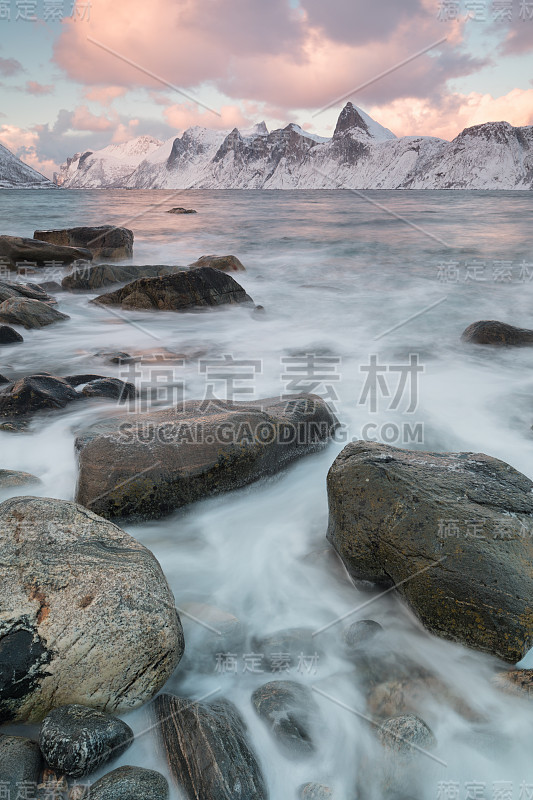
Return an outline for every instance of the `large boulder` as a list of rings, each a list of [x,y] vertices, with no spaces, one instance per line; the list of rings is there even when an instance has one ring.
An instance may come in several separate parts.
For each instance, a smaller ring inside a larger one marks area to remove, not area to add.
[[[302,394],[284,402],[274,398],[246,403],[221,401],[188,401],[182,407],[107,419],[97,423],[79,436],[76,443],[79,454],[78,502],[107,518],[137,517],[142,518],[159,517],[196,500],[247,485],[260,478],[278,471],[295,458],[324,447],[338,424],[327,405],[318,396]]]
[[[118,305],[125,309],[183,311],[197,307],[219,306],[224,304],[247,303],[253,302],[242,287],[230,276],[217,269],[205,267],[193,270],[181,271],[174,274],[151,278],[141,278],[114,292],[97,297],[92,302],[105,305]]]
[[[533,345],[533,330],[519,328],[508,324],[493,320],[486,320],[473,323],[466,328],[461,337],[463,341],[469,343],[499,346],[522,346]]]
[[[79,227],[64,229],[34,231],[34,238],[56,245],[88,249],[93,257],[100,259],[122,260],[132,257],[134,236],[132,231],[126,228],[107,225],[107,226],[85,227]]]
[[[0,302],[15,297],[25,297],[31,299],[39,300],[46,303],[55,304],[56,300],[46,292],[44,288],[37,284],[29,283],[25,284],[21,283],[0,281]]]
[[[194,269],[204,267],[211,267],[225,272],[240,271],[245,271],[245,267],[242,263],[236,256],[232,255],[219,256],[215,255],[207,255],[201,257],[195,262],[190,265],[190,269]]]
[[[169,796],[169,787],[166,778],[158,772],[140,767],[122,766],[106,774],[90,787],[90,800],[166,800]]]
[[[63,289],[70,291],[91,291],[116,284],[131,282],[142,277],[157,277],[186,270],[186,267],[157,265],[118,265],[101,264],[97,265],[88,265],[77,268],[63,278],[61,285]]]
[[[155,701],[158,727],[172,776],[185,797],[190,800],[228,800],[235,797],[244,800],[267,800],[268,794],[266,784],[256,757],[248,740],[246,727],[235,706],[227,701],[222,700],[205,703],[194,702],[185,698],[161,695]]]
[[[20,343],[24,341],[22,336],[14,329],[8,326],[0,325],[0,346],[11,345],[9,344]]]
[[[42,267],[50,266],[67,265],[80,260],[91,260],[93,256],[90,250],[85,248],[66,246],[42,240],[14,236],[0,235],[0,264],[6,265],[13,270],[19,270],[33,266]]]
[[[533,482],[504,462],[483,454],[407,451],[370,441],[348,444],[334,462],[328,475],[329,519],[328,537],[353,577],[387,587],[394,586],[415,612],[427,629],[441,636],[493,654],[511,663],[519,661],[533,644]]]
[[[0,504],[0,579],[3,590],[0,599],[0,723],[10,721],[40,721],[51,709],[70,704],[79,704],[111,712],[126,711],[139,706],[154,696],[174,670],[183,652],[183,634],[173,597],[158,562],[148,550],[116,526],[74,503],[47,498],[17,497]]]
[[[41,328],[59,321],[69,320],[69,316],[56,310],[47,303],[34,299],[30,299],[22,297],[15,297],[7,299],[0,304],[0,322],[11,324],[21,325],[27,329]]]
[[[28,786],[33,792],[38,783],[43,765],[43,760],[38,744],[32,740],[22,737],[10,735],[0,735],[0,786],[2,790],[2,796],[8,800],[15,800],[23,797],[24,786]],[[35,794],[31,794],[32,799]]]

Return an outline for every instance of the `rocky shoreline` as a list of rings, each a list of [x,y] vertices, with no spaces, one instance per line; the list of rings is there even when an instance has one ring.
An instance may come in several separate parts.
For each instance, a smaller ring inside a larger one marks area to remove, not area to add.
[[[0,429],[20,436],[39,415],[57,415],[72,404],[116,403],[116,414],[107,414],[76,431],[77,486],[75,502],[25,494],[40,479],[1,464],[0,487],[19,493],[0,504],[0,725],[18,725],[17,734],[0,732],[0,782],[15,798],[23,785],[33,786],[36,799],[166,800],[173,789],[159,771],[121,763],[138,734],[120,717],[145,706],[157,731],[160,755],[181,795],[192,800],[265,800],[270,796],[262,752],[247,720],[258,720],[267,744],[305,775],[297,794],[303,800],[343,800],[334,786],[311,779],[319,741],[329,733],[321,702],[329,695],[305,680],[287,676],[297,660],[338,659],[336,678],[360,687],[361,715],[385,767],[379,782],[385,798],[422,797],[415,785],[420,755],[439,760],[439,743],[428,708],[429,700],[482,727],[489,716],[466,691],[416,661],[415,655],[389,650],[387,625],[361,614],[338,620],[334,630],[289,628],[254,636],[245,621],[215,603],[177,602],[156,556],[122,528],[133,521],[159,519],[200,500],[217,497],[283,473],[289,464],[327,450],[342,426],[332,408],[320,396],[307,392],[246,402],[189,400],[174,407],[134,407],[142,394],[134,383],[95,373],[57,375],[44,372],[12,379],[0,375]],[[367,441],[348,442],[332,463],[327,479],[330,555],[349,582],[373,592],[395,591],[418,622],[422,638],[432,635],[490,656],[492,682],[508,699],[528,697],[532,671],[512,669],[533,645],[533,482],[506,463],[484,453],[415,451]],[[17,279],[0,281],[0,346],[26,346],[20,331],[73,321],[57,309],[56,291],[87,293],[95,306],[154,313],[257,313],[253,299],[229,273],[246,271],[236,256],[204,256],[186,267],[119,265],[104,262],[133,257],[133,231],[101,226],[35,232],[35,239],[0,236],[0,256],[16,278],[21,261],[31,262],[33,273],[59,257],[66,273],[57,288]],[[231,654],[248,648],[270,666],[246,696],[246,715],[226,693],[198,699],[181,692],[189,676],[210,672],[222,653]],[[486,319],[469,326],[461,338],[466,345],[523,346],[533,343],[533,332]],[[355,751],[358,778],[348,799],[373,797],[363,786],[373,767]],[[99,355],[114,364],[134,364],[142,357],[112,350]],[[194,213],[177,207],[168,213]]]

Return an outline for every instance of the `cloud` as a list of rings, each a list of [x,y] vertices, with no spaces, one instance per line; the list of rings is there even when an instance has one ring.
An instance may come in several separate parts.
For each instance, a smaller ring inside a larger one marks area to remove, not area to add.
[[[24,71],[22,64],[17,60],[13,58],[4,58],[0,57],[0,74],[4,77],[10,77],[18,74]]]
[[[96,115],[91,112],[85,104],[76,108],[73,113],[70,123],[70,127],[74,130],[83,131],[105,131],[113,129],[117,123],[117,117],[110,118],[105,115]]]
[[[50,94],[54,91],[54,85],[44,85],[39,83],[35,81],[27,81],[25,86],[23,90],[27,93],[36,96],[40,96]]]
[[[110,106],[114,100],[126,94],[126,88],[117,86],[105,86],[101,87],[92,87],[85,90],[84,95],[88,100],[96,102],[103,106]]]
[[[187,103],[169,105],[164,112],[164,116],[169,125],[178,130],[184,130],[190,127],[198,126],[215,129],[230,130],[236,127],[249,127],[256,121],[249,116],[245,116],[238,105],[225,105],[218,110],[219,116],[207,111],[198,108],[197,104]]]
[[[26,130],[15,126],[5,124],[0,126],[0,143],[6,147],[25,163],[30,165],[39,172],[51,178],[58,165],[53,160],[39,155],[39,136],[37,131],[33,130]]]

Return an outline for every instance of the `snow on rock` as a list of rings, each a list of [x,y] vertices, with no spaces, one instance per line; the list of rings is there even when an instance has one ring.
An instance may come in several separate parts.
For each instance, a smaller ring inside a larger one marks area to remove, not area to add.
[[[70,188],[108,188],[122,186],[127,179],[140,163],[152,152],[156,151],[163,145],[161,141],[150,136],[139,136],[129,141],[118,144],[112,144],[97,152],[88,151],[74,156],[61,166],[60,172],[56,180],[58,185]]]
[[[18,158],[5,147],[0,144],[0,188],[54,188],[54,184],[51,181]]]

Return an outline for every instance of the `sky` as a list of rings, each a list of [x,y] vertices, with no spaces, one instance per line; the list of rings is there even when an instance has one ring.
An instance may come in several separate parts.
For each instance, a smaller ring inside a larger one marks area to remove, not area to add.
[[[319,135],[331,136],[341,109],[349,99],[398,135],[429,135],[451,140],[467,126],[503,119],[516,126],[533,124],[533,0],[299,0],[126,0],[38,0],[0,0],[0,142],[48,177],[73,153],[97,149],[147,133],[163,141],[194,125],[223,129],[246,128],[264,119],[271,130],[294,122]]]

